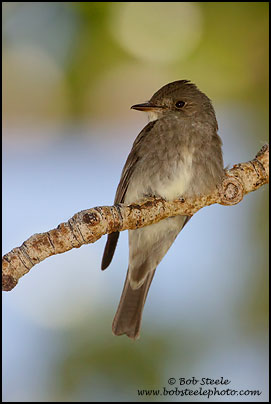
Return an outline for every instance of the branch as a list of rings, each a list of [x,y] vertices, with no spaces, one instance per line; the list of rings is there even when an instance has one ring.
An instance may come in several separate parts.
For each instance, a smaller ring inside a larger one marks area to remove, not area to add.
[[[246,163],[236,164],[229,170],[225,170],[225,175],[221,183],[212,194],[198,197],[194,199],[181,199],[169,202],[159,198],[151,198],[136,204],[127,205],[121,204],[110,206],[97,207],[79,212],[66,222],[60,224],[57,228],[44,233],[34,234],[19,247],[15,248],[2,257],[2,290],[8,291],[14,288],[20,278],[28,272],[34,266],[50,256],[68,251],[74,248],[78,248],[85,244],[93,243],[102,236],[109,233],[131,229],[135,229],[155,223],[165,218],[180,215],[186,215],[191,216],[204,207],[216,203],[224,205],[233,205],[239,203],[245,194],[254,191],[263,185],[269,182],[269,145],[264,145],[254,159]]]

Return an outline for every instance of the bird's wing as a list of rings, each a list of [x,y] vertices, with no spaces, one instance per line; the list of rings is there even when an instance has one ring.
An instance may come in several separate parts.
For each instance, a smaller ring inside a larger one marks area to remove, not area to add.
[[[139,150],[141,146],[143,140],[148,136],[155,125],[156,121],[152,121],[147,124],[134,141],[130,154],[129,154],[122,172],[121,177],[116,193],[114,202],[115,204],[124,202],[125,195],[129,185],[130,179],[133,173],[137,163],[140,158],[139,154]],[[109,233],[102,260],[102,264],[101,266],[102,270],[106,269],[109,265],[113,257],[119,236],[119,232],[114,232],[110,234]]]
[[[157,121],[149,122],[139,134],[135,140],[132,147],[130,154],[129,154],[123,169],[120,181],[116,192],[115,199],[114,203],[123,203],[128,186],[132,175],[136,166],[136,164],[140,158],[139,154],[139,150],[141,147],[142,143],[150,133],[154,126]]]

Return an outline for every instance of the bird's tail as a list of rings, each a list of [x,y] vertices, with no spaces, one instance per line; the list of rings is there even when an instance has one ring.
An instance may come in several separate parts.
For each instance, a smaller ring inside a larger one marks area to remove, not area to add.
[[[143,284],[137,289],[132,289],[128,277],[128,270],[123,290],[117,311],[113,321],[112,328],[114,335],[119,335],[126,334],[129,338],[134,339],[139,338],[139,334],[142,316],[144,305],[155,271],[155,270],[148,274]]]

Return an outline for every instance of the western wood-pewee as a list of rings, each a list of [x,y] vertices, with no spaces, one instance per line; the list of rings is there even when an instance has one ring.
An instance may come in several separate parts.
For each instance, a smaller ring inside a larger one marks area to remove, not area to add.
[[[222,142],[217,133],[218,127],[214,109],[210,99],[188,80],[181,80],[167,84],[157,91],[148,102],[132,106],[131,108],[147,112],[149,116],[149,122],[137,137],[123,169],[120,181],[115,195],[115,204],[120,203],[131,204],[150,196],[155,196],[170,200],[211,193],[222,179],[223,173]],[[125,282],[119,305],[114,319],[112,328],[115,335],[126,334],[129,338],[137,339],[139,335],[142,313],[147,294],[157,266],[165,255],[177,236],[189,219],[186,215],[165,219],[155,224],[138,229],[129,231],[129,265]],[[102,261],[102,269],[106,268],[111,262],[119,236],[119,231],[108,235],[107,241]]]

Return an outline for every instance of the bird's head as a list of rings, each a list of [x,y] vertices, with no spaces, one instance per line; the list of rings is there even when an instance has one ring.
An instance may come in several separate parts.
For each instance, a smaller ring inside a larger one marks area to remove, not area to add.
[[[183,118],[194,115],[205,114],[212,115],[216,123],[215,113],[211,102],[209,98],[196,87],[196,85],[187,80],[179,80],[168,84],[159,89],[147,102],[140,104],[133,105],[131,108],[133,109],[147,112],[149,116],[149,120],[155,120],[160,118],[167,114],[173,114],[178,117]]]

